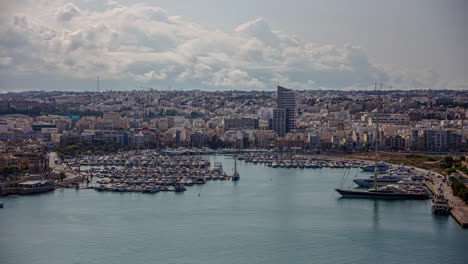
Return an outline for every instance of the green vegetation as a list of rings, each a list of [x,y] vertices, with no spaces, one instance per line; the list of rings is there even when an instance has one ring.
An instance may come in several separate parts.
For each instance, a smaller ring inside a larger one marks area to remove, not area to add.
[[[447,172],[450,176],[451,174],[456,172],[457,170],[454,168],[452,167],[448,169]]]
[[[465,166],[456,166],[455,169],[464,173],[468,175],[468,168]]]
[[[197,112],[193,111],[189,114],[191,115],[186,117],[190,119],[203,118],[204,116],[204,114]]]
[[[58,146],[54,148],[54,151],[58,153],[59,157],[63,158],[66,157],[73,157],[77,155],[81,155],[102,154],[116,152],[119,150],[119,146],[114,143],[110,143],[99,145],[95,145],[87,141],[83,141],[71,146],[63,147]]]
[[[450,177],[451,183],[451,187],[453,191],[454,195],[458,196],[459,197],[466,203],[468,203],[468,187],[466,187],[466,185],[454,177]]]
[[[4,175],[15,174],[20,172],[19,168],[15,166],[9,166],[11,167],[7,167],[0,169],[0,175]]]
[[[62,181],[66,178],[66,174],[64,172],[60,172],[60,181]]]
[[[445,162],[443,162],[439,164],[439,167],[443,169],[449,169],[453,167],[453,163]]]
[[[179,113],[175,110],[170,109],[165,111],[164,112],[164,116],[177,116],[178,114]]]

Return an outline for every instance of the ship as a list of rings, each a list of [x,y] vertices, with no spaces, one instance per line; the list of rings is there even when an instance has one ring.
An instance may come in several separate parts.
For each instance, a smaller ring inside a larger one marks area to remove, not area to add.
[[[234,172],[232,176],[231,175],[231,180],[234,181],[238,181],[240,178],[240,176],[238,172],[237,171],[237,162],[235,158],[234,168]]]
[[[448,215],[450,212],[450,208],[448,200],[445,196],[441,195],[435,195],[432,200],[432,212],[435,214],[444,215]]]
[[[389,169],[390,167],[390,165],[385,163],[377,163],[379,164],[366,165],[361,167],[362,170],[365,171],[371,171],[371,172],[375,170],[375,167],[377,167],[377,170],[380,171],[385,171]]]
[[[386,173],[379,175],[377,180],[380,185],[393,184],[398,183],[401,181],[405,181],[411,179],[417,175],[409,170],[409,169],[402,167],[400,167],[396,169],[391,169],[386,172]],[[353,182],[359,186],[360,187],[372,187],[374,182],[373,176],[369,177],[371,178],[365,178],[353,179]]]
[[[344,197],[351,198],[368,198],[389,199],[419,199],[423,200],[425,199],[429,199],[430,197],[429,193],[425,192],[412,192],[407,190],[392,186],[385,186],[387,187],[380,188],[364,190],[354,190],[334,189]]]

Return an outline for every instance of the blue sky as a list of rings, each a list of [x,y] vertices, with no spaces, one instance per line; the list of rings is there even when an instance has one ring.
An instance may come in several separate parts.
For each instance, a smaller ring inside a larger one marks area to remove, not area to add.
[[[428,0],[398,1],[243,1],[221,1],[209,0],[187,1],[149,1],[145,4],[138,1],[101,1],[21,0],[16,2],[2,1],[0,15],[0,87],[1,91],[36,90],[89,90],[95,88],[96,75],[100,75],[102,89],[131,89],[142,86],[162,89],[170,85],[177,89],[195,89],[218,90],[234,89],[249,90],[272,90],[278,84],[297,89],[368,89],[375,82],[384,82],[401,89],[468,89],[468,17],[468,1],[438,1]]]

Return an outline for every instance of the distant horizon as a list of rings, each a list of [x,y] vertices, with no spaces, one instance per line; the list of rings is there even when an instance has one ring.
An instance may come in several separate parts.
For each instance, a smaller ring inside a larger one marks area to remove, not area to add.
[[[18,91],[0,92],[0,95],[16,94],[27,93],[39,92],[48,93],[58,92],[69,93],[96,93],[119,92],[148,92],[152,91],[163,92],[194,92],[198,91],[205,92],[211,92],[213,93],[218,92],[261,93],[275,93],[277,89],[249,90],[245,89],[241,90],[235,89],[214,90],[210,89],[205,90],[203,89],[159,89],[155,88],[151,89],[145,89],[140,89],[118,90],[117,89],[95,90],[82,90],[78,91],[62,90],[30,90]],[[370,89],[328,89],[324,88],[306,89],[297,89],[285,87],[294,91],[301,92],[318,92],[322,91],[339,92],[375,92],[374,88]],[[468,90],[460,89],[421,89],[387,89],[383,88],[385,89],[379,91],[387,93],[392,92],[420,92],[424,91],[429,92],[441,91],[464,92],[468,92]]]

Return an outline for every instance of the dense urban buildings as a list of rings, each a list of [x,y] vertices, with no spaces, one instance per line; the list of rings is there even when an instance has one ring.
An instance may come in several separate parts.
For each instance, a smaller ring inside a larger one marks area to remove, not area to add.
[[[278,86],[276,92],[240,91],[224,91],[212,92],[196,90],[186,91],[166,91],[148,90],[93,92],[29,92],[0,94],[0,141],[12,143],[35,142],[47,150],[80,146],[85,142],[97,146],[113,146],[123,149],[193,147],[253,149],[267,149],[283,151],[336,152],[363,152],[374,150],[374,138],[378,136],[379,148],[385,151],[439,152],[467,150],[468,128],[467,111],[468,91],[446,91],[442,92],[426,90],[402,91],[382,91],[382,98],[384,103],[377,117],[376,93],[372,91],[345,91],[319,90],[297,91]],[[381,127],[379,135],[375,134],[376,121]]]

